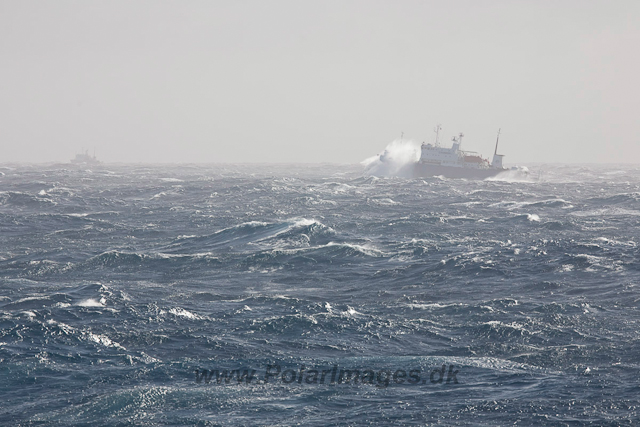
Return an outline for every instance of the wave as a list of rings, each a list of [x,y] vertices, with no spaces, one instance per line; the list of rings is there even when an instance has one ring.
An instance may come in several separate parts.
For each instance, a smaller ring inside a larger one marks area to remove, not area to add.
[[[492,177],[486,178],[485,181],[503,182],[514,183],[533,183],[537,182],[537,179],[530,175],[527,167],[521,166],[514,169],[510,169]]]
[[[321,264],[338,265],[349,264],[353,258],[378,258],[385,257],[384,253],[368,244],[358,244],[339,242],[330,242],[324,245],[313,246],[291,249],[276,249],[257,252],[250,255],[239,264],[246,268],[252,269],[256,268],[277,267],[286,266],[291,269],[302,267],[304,265],[312,265]]]
[[[175,240],[169,245],[162,249],[165,253],[187,253],[195,251],[207,251],[222,250],[237,251],[256,250],[248,246],[261,244],[276,246],[284,246],[288,243],[294,246],[305,245],[322,242],[334,236],[335,232],[329,227],[313,219],[301,218],[294,218],[286,221],[272,223],[252,221],[229,227],[209,235],[183,237]]]
[[[566,208],[570,208],[574,205],[570,202],[560,198],[554,198],[552,199],[548,199],[536,201],[520,201],[506,200],[490,204],[489,207],[503,207],[509,210],[515,209],[530,208],[551,208],[555,207]]]
[[[110,270],[114,272],[129,273],[133,272],[140,273],[144,272],[145,276],[170,277],[192,274],[203,269],[219,268],[223,262],[218,258],[210,253],[186,254],[167,254],[155,252],[147,253],[112,250],[97,255],[80,262],[65,266],[64,270],[59,271],[56,273],[67,273],[71,271],[83,274],[100,269]]]
[[[609,196],[601,197],[595,197],[586,199],[585,203],[601,205],[609,205],[616,204],[631,203],[635,204],[636,202],[640,201],[640,193],[636,192],[631,193],[622,193]]]
[[[34,196],[23,192],[11,191],[0,191],[0,205],[7,205],[19,207],[32,208],[55,205],[58,204],[45,195],[41,196]]]

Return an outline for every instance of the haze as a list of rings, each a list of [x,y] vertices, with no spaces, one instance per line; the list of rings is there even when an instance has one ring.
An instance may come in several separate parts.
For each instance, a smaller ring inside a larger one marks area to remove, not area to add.
[[[502,127],[501,150],[508,164],[536,162],[640,162],[640,54],[640,1],[514,1],[276,1],[4,1],[0,1],[0,162],[66,162],[84,147],[105,162],[312,162],[356,163],[377,153],[403,132],[407,139],[432,141],[435,124],[441,123],[446,144],[457,132],[465,132],[464,148],[491,155],[497,130]]]

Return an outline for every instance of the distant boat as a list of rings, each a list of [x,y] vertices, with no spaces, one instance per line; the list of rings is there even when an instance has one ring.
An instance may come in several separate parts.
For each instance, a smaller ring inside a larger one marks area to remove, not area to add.
[[[93,156],[89,155],[88,150],[85,150],[85,152],[76,154],[75,158],[71,159],[71,163],[75,164],[86,165],[96,165],[102,163],[96,159],[95,152]]]

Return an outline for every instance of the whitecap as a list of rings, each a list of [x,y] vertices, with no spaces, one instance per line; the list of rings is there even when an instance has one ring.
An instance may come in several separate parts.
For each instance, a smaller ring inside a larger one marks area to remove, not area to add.
[[[176,308],[171,308],[169,311],[170,314],[180,317],[189,318],[187,319],[195,320],[202,319],[202,317],[180,307],[174,307]]]
[[[77,303],[76,305],[82,307],[104,307],[104,303],[107,302],[102,297],[100,301],[96,301],[95,299],[89,299],[83,300]]]
[[[111,340],[108,336],[100,334],[95,334],[91,332],[84,332],[85,335],[89,340],[104,346],[107,347],[111,347],[126,350],[126,348],[116,342]]]
[[[362,245],[345,243],[329,242],[325,247],[337,246],[352,249],[363,254],[374,257],[378,257],[385,256],[383,252],[377,249],[367,245]]]
[[[381,198],[379,199],[370,199],[371,203],[382,206],[387,206],[398,205],[399,203],[395,201],[390,198]]]

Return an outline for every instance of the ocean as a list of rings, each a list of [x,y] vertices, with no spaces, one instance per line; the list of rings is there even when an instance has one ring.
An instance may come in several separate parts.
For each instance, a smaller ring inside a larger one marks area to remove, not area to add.
[[[0,424],[8,426],[357,425],[612,425],[640,424],[640,167],[633,165],[531,165],[531,178],[472,181],[433,178],[411,179],[365,176],[361,165],[103,165],[96,166],[44,165],[5,165],[0,168]]]

